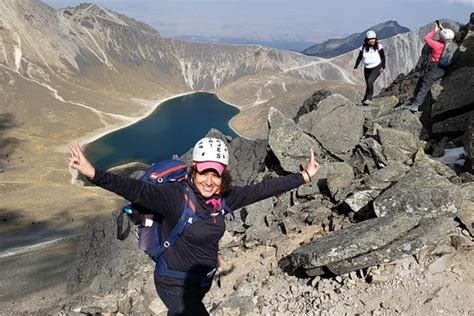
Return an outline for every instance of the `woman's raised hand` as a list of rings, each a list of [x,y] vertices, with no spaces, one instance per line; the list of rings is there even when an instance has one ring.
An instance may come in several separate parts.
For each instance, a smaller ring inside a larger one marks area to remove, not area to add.
[[[305,184],[311,182],[311,178],[316,175],[320,168],[320,164],[315,160],[314,152],[313,149],[310,149],[310,158],[303,172],[302,173],[305,180]]]
[[[77,142],[69,145],[68,146],[71,156],[69,159],[69,167],[78,170],[82,174],[89,179],[93,178],[95,174],[95,169],[86,158],[81,148]]]

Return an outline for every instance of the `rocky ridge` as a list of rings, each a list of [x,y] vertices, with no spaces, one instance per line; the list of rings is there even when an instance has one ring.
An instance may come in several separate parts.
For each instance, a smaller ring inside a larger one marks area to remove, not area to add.
[[[234,174],[248,174],[238,179],[238,183],[246,183],[288,172],[295,172],[305,161],[309,147],[313,147],[323,168],[312,184],[236,211],[235,218],[227,220],[227,231],[221,243],[222,255],[225,262],[221,275],[220,288],[216,283],[205,299],[208,308],[217,315],[303,314],[307,315],[353,313],[418,313],[425,314],[448,311],[459,315],[474,310],[472,295],[474,275],[473,270],[474,180],[468,163],[462,168],[449,168],[440,155],[442,149],[455,145],[469,147],[470,143],[461,141],[472,139],[473,129],[466,128],[464,137],[438,142],[420,121],[420,116],[398,107],[401,101],[395,96],[376,98],[373,106],[361,107],[340,95],[317,91],[299,110],[296,121],[274,108],[268,115],[269,132],[268,141],[245,141],[238,138],[230,141],[216,130],[208,134],[226,141],[237,164],[233,166]],[[75,295],[57,313],[93,314],[97,312],[144,313],[166,313],[152,287],[151,265],[135,246],[133,238],[124,243],[114,240],[113,222],[109,221],[92,228],[83,240],[78,257],[76,270],[71,275],[69,287]],[[462,56],[440,83],[442,87],[456,76],[466,71]],[[466,89],[464,85],[447,85],[442,93],[453,98]],[[471,19],[461,46],[467,48],[459,54],[468,54],[473,31]],[[238,160],[241,151],[252,152],[253,162]],[[359,116],[346,125],[339,123]],[[443,300],[443,293],[455,293]],[[326,130],[314,128],[328,125]]]
[[[324,58],[332,58],[359,48],[365,40],[367,31],[371,30],[375,31],[379,40],[381,40],[392,37],[398,34],[405,33],[410,31],[408,28],[401,26],[395,21],[392,20],[372,26],[362,32],[352,34],[344,38],[336,39],[332,39],[319,44],[314,45],[304,50],[303,53],[308,55],[321,57]]]

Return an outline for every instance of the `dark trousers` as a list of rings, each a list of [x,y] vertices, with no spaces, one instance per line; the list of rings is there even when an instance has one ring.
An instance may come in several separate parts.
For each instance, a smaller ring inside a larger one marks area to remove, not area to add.
[[[182,315],[203,316],[207,316],[209,315],[202,300],[210,289],[212,285],[212,277],[208,278],[207,277],[198,279],[190,278],[184,280],[171,277],[165,277],[157,276],[155,272],[154,278],[157,294],[168,309],[168,316]]]
[[[167,307],[168,309],[168,316],[187,315],[194,316],[208,316],[209,314],[206,309],[203,302],[204,295],[175,295],[171,293],[161,289],[157,289],[158,294],[160,298]]]
[[[425,74],[422,79],[422,83],[413,103],[419,106],[421,106],[423,103],[434,82],[438,80],[444,76],[445,70],[439,67],[437,63],[430,63]]]
[[[372,68],[364,68],[364,75],[366,83],[366,91],[363,100],[372,100],[374,88],[373,87],[375,81],[380,75],[380,71],[382,67],[382,63],[377,66]]]

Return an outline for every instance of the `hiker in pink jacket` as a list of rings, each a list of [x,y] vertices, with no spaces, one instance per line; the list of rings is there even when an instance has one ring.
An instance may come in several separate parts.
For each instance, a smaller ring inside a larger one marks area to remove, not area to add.
[[[444,76],[445,71],[439,64],[445,45],[446,41],[454,39],[454,32],[449,29],[445,29],[437,22],[433,30],[426,35],[424,39],[425,43],[431,48],[430,60],[425,75],[423,76],[421,86],[414,100],[411,104],[406,106],[406,108],[413,112],[418,112],[420,107],[423,103],[434,82],[438,80]],[[432,36],[439,32],[439,40],[434,40]]]

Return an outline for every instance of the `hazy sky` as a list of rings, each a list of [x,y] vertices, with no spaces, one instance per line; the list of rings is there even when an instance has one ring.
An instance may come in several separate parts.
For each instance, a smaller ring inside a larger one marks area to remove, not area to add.
[[[411,29],[424,25],[439,18],[449,18],[464,24],[468,22],[470,13],[474,11],[474,0],[311,0],[82,0],[45,0],[46,3],[57,8],[76,5],[83,1],[91,2],[145,22],[156,28],[162,35],[172,37],[190,35],[197,35],[207,37],[229,37],[252,38],[266,40],[279,40],[284,39],[320,42],[325,39],[345,36],[365,29],[375,24],[389,20],[395,20],[400,24]]]

